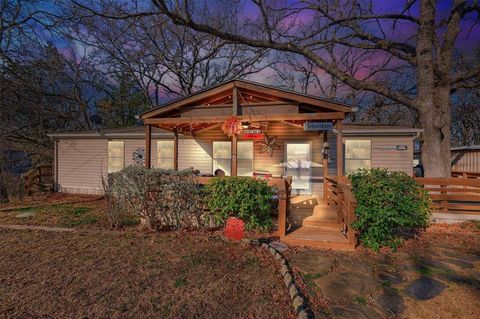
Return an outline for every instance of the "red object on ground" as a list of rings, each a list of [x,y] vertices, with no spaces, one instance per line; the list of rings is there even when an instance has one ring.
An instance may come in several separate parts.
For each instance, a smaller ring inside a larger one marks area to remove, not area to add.
[[[243,220],[233,217],[231,217],[227,219],[226,224],[224,231],[224,235],[229,239],[236,240],[241,240],[244,236],[244,224]]]

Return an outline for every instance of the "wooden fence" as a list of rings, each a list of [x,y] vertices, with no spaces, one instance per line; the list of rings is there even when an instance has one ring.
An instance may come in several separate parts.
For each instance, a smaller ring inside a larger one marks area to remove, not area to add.
[[[470,172],[452,171],[451,173],[451,177],[454,178],[463,178],[476,179],[480,179],[480,173]]]
[[[433,213],[463,214],[470,215],[475,215],[480,214],[480,179],[462,178],[415,178],[416,181],[421,184],[428,193],[432,201],[431,208]]]
[[[53,173],[51,165],[41,165],[34,168],[23,175],[23,182],[25,191],[28,196],[32,195],[45,192],[52,192],[54,187],[53,186]]]

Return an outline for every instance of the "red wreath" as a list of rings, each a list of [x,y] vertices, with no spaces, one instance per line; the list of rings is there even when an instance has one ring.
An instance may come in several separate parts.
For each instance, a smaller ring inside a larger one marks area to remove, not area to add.
[[[231,117],[222,125],[222,129],[225,134],[230,137],[241,134],[243,130],[241,122],[235,117]]]

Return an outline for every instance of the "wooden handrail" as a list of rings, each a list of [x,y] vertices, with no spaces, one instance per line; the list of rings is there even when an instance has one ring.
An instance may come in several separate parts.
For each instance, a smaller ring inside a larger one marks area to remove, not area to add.
[[[277,232],[279,237],[284,237],[286,234],[286,219],[289,206],[290,197],[291,193],[291,179],[287,178],[270,178],[266,180],[268,185],[272,186],[276,188],[279,203],[278,206],[278,230]],[[200,184],[206,184],[215,177],[206,177],[200,176],[196,178]],[[254,176],[250,178],[255,178]]]
[[[345,177],[339,180],[336,176],[327,176],[324,181],[328,184],[326,188],[328,193],[326,197],[328,205],[337,205],[339,211],[338,218],[338,222],[343,223],[344,233],[351,245],[355,247],[357,244],[357,231],[350,225],[357,220],[355,211],[357,206],[357,201],[352,191],[350,181]]]

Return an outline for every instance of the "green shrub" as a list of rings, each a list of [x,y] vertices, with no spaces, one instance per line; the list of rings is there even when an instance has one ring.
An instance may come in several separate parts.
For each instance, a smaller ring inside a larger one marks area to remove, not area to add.
[[[263,180],[254,179],[249,177],[239,177],[234,176],[230,177],[213,178],[205,187],[206,197],[206,204],[210,210],[213,218],[217,225],[223,225],[228,217],[236,217],[243,220],[247,229],[268,230],[271,226],[272,222],[271,215],[271,197],[275,194],[274,189]]]
[[[118,172],[109,174],[105,189],[105,193],[108,205],[110,219],[113,226],[120,226],[121,222],[130,216],[137,216],[141,218],[143,225],[155,230],[185,227],[186,228],[196,228],[209,223],[203,213],[202,192],[191,170],[175,171],[177,170],[148,169],[138,166],[129,166]]]
[[[391,172],[384,169],[364,169],[353,172],[349,175],[352,185],[352,189],[358,203],[356,211],[357,219],[352,226],[359,231],[361,243],[376,250],[383,246],[387,246],[396,249],[401,242],[401,238],[396,234],[401,230],[410,230],[428,226],[430,217],[429,206],[430,200],[428,195],[414,179],[402,172]]]

